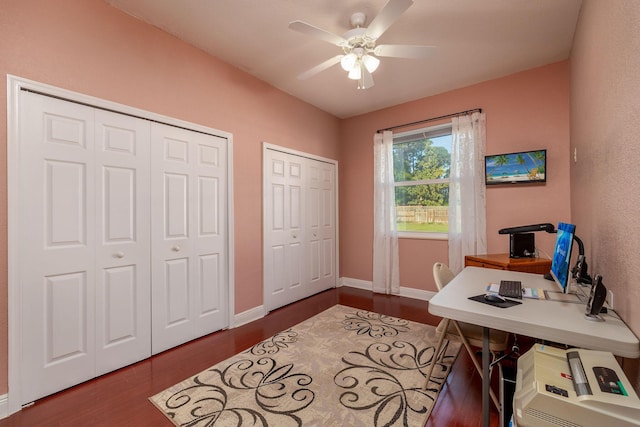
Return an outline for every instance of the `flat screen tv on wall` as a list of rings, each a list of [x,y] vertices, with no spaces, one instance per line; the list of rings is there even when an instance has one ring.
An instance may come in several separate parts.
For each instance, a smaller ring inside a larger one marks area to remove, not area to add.
[[[485,179],[486,185],[507,184],[518,184],[541,183],[546,182],[546,149],[536,150],[485,156]]]

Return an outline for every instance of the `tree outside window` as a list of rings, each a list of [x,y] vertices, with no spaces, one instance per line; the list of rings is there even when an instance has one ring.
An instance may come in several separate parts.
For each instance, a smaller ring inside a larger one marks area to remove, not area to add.
[[[448,230],[449,180],[451,161],[451,125],[445,125],[401,134],[394,137],[394,170],[397,231],[402,232],[439,233],[446,234]]]

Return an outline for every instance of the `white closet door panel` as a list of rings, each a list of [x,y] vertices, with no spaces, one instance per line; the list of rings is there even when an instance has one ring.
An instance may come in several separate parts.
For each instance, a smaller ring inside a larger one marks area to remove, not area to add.
[[[309,159],[310,178],[308,190],[311,198],[307,206],[307,213],[309,232],[309,249],[306,254],[306,263],[308,267],[309,295],[313,294],[336,286],[335,261],[336,230],[335,225],[335,165],[325,162]]]
[[[309,250],[308,256],[309,258],[309,279],[312,284],[316,281],[320,279],[320,264],[321,260],[320,255],[320,241],[314,240],[310,241],[308,246]]]
[[[264,202],[265,217],[264,230],[265,236],[264,257],[265,305],[269,311],[308,296],[305,286],[306,267],[305,262],[305,234],[307,193],[305,189],[306,171],[304,158],[273,150],[265,150],[264,167],[265,171]]]
[[[265,150],[263,162],[264,174],[264,213],[264,245],[263,249],[265,302],[266,310],[271,310],[285,304],[288,296],[283,295],[287,287],[287,278],[288,272],[286,265],[288,247],[284,243],[285,224],[289,225],[286,217],[285,200],[286,184],[284,180],[285,174],[285,160],[278,157],[276,153],[271,150]]]
[[[220,254],[211,254],[209,255],[200,255],[196,280],[197,280],[199,293],[197,311],[199,317],[202,318],[219,312],[223,303],[221,300],[221,293],[217,290],[224,284],[220,283],[221,277]]]
[[[323,240],[323,244],[322,265],[322,277],[327,279],[332,282],[329,288],[335,286],[335,249],[336,243],[334,238],[328,238]]]
[[[228,311],[227,304],[228,274],[226,269],[221,267],[228,263],[227,249],[227,183],[226,179],[227,175],[227,141],[221,138],[194,132],[195,163],[194,167],[195,175],[193,180],[195,201],[193,224],[195,228],[193,243],[194,292],[195,300],[194,308],[196,323],[196,335],[201,336],[218,330],[228,326]]]
[[[321,232],[322,208],[321,199],[322,195],[321,178],[321,162],[308,160],[309,176],[309,180],[308,189],[309,197],[306,214],[307,214],[309,231],[308,238],[308,251],[306,254],[305,260],[308,267],[308,276],[309,286],[315,291],[310,291],[310,294],[316,293],[320,290],[321,286],[318,282],[320,278],[321,265],[322,261],[320,248],[322,239]]]
[[[189,177],[187,174],[165,173],[164,178],[165,182],[164,191],[164,209],[165,213],[164,228],[164,239],[187,239],[189,236]]]
[[[324,248],[321,259],[322,269],[323,288],[328,289],[336,286],[337,277],[336,268],[336,253],[337,243],[336,239],[337,233],[336,222],[337,208],[335,204],[336,196],[336,165],[324,163],[322,165],[321,203],[322,218],[320,234],[322,238]]]
[[[293,297],[297,299],[304,298],[304,292],[299,288],[303,288],[304,264],[304,247],[302,243],[298,242],[293,242],[289,245],[288,258],[286,259],[285,268],[288,273],[288,289],[292,294]]]
[[[104,231],[103,241],[108,243],[129,242],[135,241],[136,237],[136,208],[138,208],[135,198],[136,196],[136,170],[131,168],[115,167],[108,167],[103,167],[103,177],[104,188],[103,197],[106,202],[104,208]]]
[[[46,205],[45,210],[46,214],[45,219],[46,223],[47,243],[48,247],[59,246],[81,246],[86,244],[86,213],[84,209],[85,205],[86,183],[86,165],[80,163],[50,160],[45,160],[45,179],[47,183],[45,190]]]
[[[152,352],[156,353],[227,326],[227,295],[228,273],[226,268],[220,268],[228,263],[226,251],[227,240],[226,147],[226,139],[154,123],[152,127],[152,211],[152,234],[153,248],[152,271],[153,284],[152,299],[152,319],[153,325]]]
[[[87,344],[87,331],[84,319],[87,308],[87,302],[84,297],[87,286],[87,278],[85,272],[80,272],[53,276],[49,276],[45,280],[45,328],[51,331],[47,340],[45,364],[49,365],[69,360],[88,351]]]
[[[207,177],[199,177],[198,182],[198,198],[199,202],[198,223],[199,236],[214,236],[220,234],[219,226],[220,226],[218,217],[220,213],[218,204],[219,196],[219,183],[217,178]]]
[[[102,295],[105,321],[102,326],[104,327],[104,346],[109,347],[118,345],[126,341],[136,340],[137,328],[136,316],[139,311],[137,305],[139,299],[136,292],[137,276],[136,266],[132,265],[118,267],[108,268],[103,270],[103,276],[104,294]],[[147,342],[149,353],[150,351],[150,346]]]
[[[95,291],[93,285],[95,274],[95,237],[89,230],[95,229],[95,185],[93,112],[83,107],[55,99],[24,92],[21,95],[20,128],[20,151],[19,180],[26,194],[19,201],[19,271],[21,298],[25,303],[21,310],[22,340],[21,401],[26,403],[93,377],[95,369]]]
[[[273,232],[279,232],[284,231],[285,219],[285,185],[282,183],[274,182],[270,182],[268,190],[270,198],[267,202],[270,208],[266,211],[271,215],[269,223],[270,227],[269,230]]]
[[[153,214],[151,218],[152,254],[152,354],[157,353],[190,340],[196,337],[191,309],[194,301],[191,282],[190,261],[191,228],[189,203],[192,198],[190,182],[190,147],[193,143],[191,133],[180,129],[154,124],[151,131],[151,204]]]
[[[97,199],[97,214],[96,281],[96,376],[147,358],[151,355],[150,308],[150,239],[148,219],[150,215],[149,196],[149,161],[150,127],[149,122],[128,116],[96,109],[95,114],[96,167],[100,169],[96,176],[96,193],[102,196]]]
[[[294,161],[289,163],[290,176],[290,182],[288,186],[289,194],[287,205],[289,213],[289,223],[288,232],[282,235],[286,237],[288,233],[290,238],[288,244],[288,254],[287,263],[285,267],[289,274],[288,289],[292,296],[296,300],[303,298],[307,294],[302,288],[304,284],[304,232],[303,228],[304,224],[304,208],[303,204],[304,196],[302,185],[302,166],[299,159],[294,159]]]
[[[189,258],[174,259],[166,260],[165,265],[165,274],[164,276],[167,307],[166,308],[167,312],[166,320],[168,328],[176,328],[189,322],[191,317],[190,309],[189,268]]]

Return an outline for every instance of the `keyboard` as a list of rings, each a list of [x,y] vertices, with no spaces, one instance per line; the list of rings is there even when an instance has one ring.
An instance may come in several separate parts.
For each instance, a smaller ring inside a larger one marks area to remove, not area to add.
[[[500,283],[499,294],[500,296],[519,299],[523,299],[522,298],[523,291],[521,282],[519,281],[502,280]]]

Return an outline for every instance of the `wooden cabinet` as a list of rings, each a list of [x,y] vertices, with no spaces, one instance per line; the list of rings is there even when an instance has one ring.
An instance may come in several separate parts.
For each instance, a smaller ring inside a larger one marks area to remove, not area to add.
[[[465,266],[472,266],[496,269],[541,274],[550,273],[552,260],[544,258],[510,258],[508,254],[484,254],[480,255],[471,255],[465,256]]]

